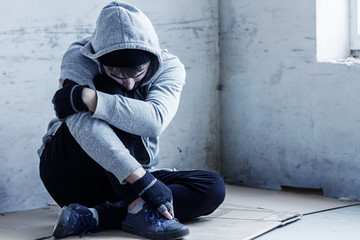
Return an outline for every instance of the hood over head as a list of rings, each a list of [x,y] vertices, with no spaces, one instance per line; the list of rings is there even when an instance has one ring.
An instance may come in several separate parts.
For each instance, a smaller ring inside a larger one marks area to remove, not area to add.
[[[133,6],[126,3],[118,2],[114,1],[103,8],[97,20],[96,27],[91,39],[80,51],[83,54],[93,59],[97,59],[106,54],[114,51],[126,49],[135,49],[150,52],[156,56],[160,65],[162,65],[161,52],[157,35],[150,21],[140,10]]]

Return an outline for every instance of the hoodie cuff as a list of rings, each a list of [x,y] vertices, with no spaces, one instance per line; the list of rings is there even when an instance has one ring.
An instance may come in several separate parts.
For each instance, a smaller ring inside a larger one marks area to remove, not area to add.
[[[140,167],[142,165],[135,160],[133,161],[128,161],[126,165],[122,167],[118,166],[113,166],[111,169],[111,171],[119,181],[120,183],[120,184],[124,185],[124,184],[128,183],[125,179],[131,175],[134,171]]]

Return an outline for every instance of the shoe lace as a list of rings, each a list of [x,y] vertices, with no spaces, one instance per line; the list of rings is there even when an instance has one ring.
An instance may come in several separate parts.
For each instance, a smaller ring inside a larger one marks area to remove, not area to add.
[[[167,218],[166,218],[156,210],[154,209],[147,209],[146,220],[148,222],[152,223],[156,225],[162,225],[160,224],[168,220]]]
[[[95,219],[89,219],[89,216],[79,214],[75,216],[79,219],[75,222],[77,223],[73,226],[72,231],[74,233],[81,233],[80,239],[81,238],[86,234],[89,233],[95,233],[100,231],[103,229],[100,227],[96,226]]]

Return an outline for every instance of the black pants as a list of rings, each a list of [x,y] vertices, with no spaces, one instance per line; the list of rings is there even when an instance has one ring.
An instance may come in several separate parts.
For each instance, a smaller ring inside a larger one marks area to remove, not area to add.
[[[129,187],[129,184],[121,185],[114,175],[104,169],[86,154],[71,135],[65,123],[61,125],[54,137],[47,145],[41,157],[40,166],[40,176],[46,188],[52,197],[61,207],[73,203],[77,203],[89,207],[93,207],[98,210],[100,221],[99,225],[107,229],[120,228],[121,222],[125,217],[127,212],[127,205],[138,197]],[[173,194],[175,216],[181,221],[189,220],[200,216],[209,214],[215,210],[223,201],[225,194],[224,182],[219,175],[213,172],[200,171],[179,171],[175,172],[163,171],[154,171],[153,175],[169,187]]]

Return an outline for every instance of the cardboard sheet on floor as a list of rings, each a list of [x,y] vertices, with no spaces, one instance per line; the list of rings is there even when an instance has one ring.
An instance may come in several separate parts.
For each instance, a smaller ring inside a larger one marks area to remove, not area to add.
[[[342,201],[315,195],[284,192],[248,188],[236,186],[227,186],[227,196],[222,206],[211,215],[204,217],[185,223],[190,228],[190,235],[185,239],[204,239],[208,240],[213,239],[252,239],[275,228],[300,219],[302,215],[320,211],[358,204],[358,202]],[[9,213],[0,214],[0,239],[54,239],[51,235],[52,230],[60,209],[57,205],[50,205],[39,209]],[[83,236],[83,239],[140,239],[136,236],[119,231],[106,231]],[[72,236],[65,239],[79,239],[79,236]]]
[[[337,199],[325,197],[320,195],[297,193],[293,192],[279,191],[260,189],[243,187],[231,185],[227,185],[227,193],[226,202],[227,206],[253,208],[257,208],[270,209],[276,211],[298,212],[304,215],[321,211],[333,209],[341,207],[354,205],[360,203],[355,201],[342,201]]]

